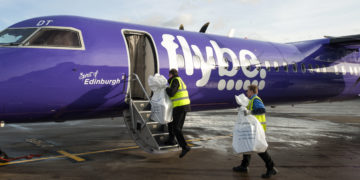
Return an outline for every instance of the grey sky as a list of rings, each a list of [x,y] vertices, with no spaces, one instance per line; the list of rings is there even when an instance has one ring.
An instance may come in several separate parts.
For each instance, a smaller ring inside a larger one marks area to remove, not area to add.
[[[171,28],[177,28],[181,23],[185,25],[185,30],[198,31],[203,24],[209,21],[211,23],[208,29],[208,33],[222,35],[227,35],[231,28],[236,30],[235,36],[242,37],[279,42],[297,41],[311,39],[320,38],[324,35],[340,36],[341,35],[360,34],[360,21],[356,18],[360,17],[360,12],[357,7],[360,7],[360,1],[354,0],[304,0],[300,1],[296,0],[185,0],[104,0],[102,1],[94,0],[0,0],[0,28],[3,29],[19,21],[34,17],[50,15],[74,15],[119,21],[124,21],[139,24],[143,24]]]

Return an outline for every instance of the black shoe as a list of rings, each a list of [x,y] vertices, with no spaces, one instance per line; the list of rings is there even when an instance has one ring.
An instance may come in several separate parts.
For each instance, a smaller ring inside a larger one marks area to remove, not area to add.
[[[272,176],[277,174],[278,172],[279,171],[275,168],[273,168],[269,170],[268,169],[266,173],[262,175],[262,178],[270,178]]]
[[[240,166],[233,167],[233,171],[237,172],[241,172],[246,173],[249,171],[248,167],[245,167],[240,165]]]
[[[191,150],[191,148],[187,146],[188,147],[183,148],[181,154],[180,152],[179,158],[180,158],[184,157],[187,153],[187,152]]]

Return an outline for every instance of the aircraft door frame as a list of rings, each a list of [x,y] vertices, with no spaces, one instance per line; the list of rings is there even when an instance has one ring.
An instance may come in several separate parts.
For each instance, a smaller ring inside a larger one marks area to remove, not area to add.
[[[144,36],[147,41],[148,39],[149,44],[151,48],[154,62],[154,74],[159,73],[159,64],[158,53],[156,45],[154,39],[151,35],[151,34],[145,31],[130,29],[122,29],[122,33],[126,49],[127,56],[128,62],[128,77],[133,73],[132,70],[133,67],[131,57],[129,50],[129,46],[127,37],[133,35]],[[128,98],[128,96],[131,88],[131,83],[128,78],[127,88],[126,93]],[[148,90],[147,85],[147,80],[145,76],[145,82],[143,82],[146,89]]]

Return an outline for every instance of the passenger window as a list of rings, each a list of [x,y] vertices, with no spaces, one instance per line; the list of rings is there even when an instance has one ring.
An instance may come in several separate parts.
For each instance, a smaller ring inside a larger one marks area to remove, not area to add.
[[[335,74],[338,75],[339,73],[338,68],[335,64],[334,68]]]
[[[353,75],[353,71],[352,67],[349,67],[350,73],[352,75]]]
[[[42,46],[59,47],[80,48],[81,44],[79,34],[77,31],[66,29],[57,29],[43,28],[36,33],[25,45],[30,46]]]
[[[292,64],[292,66],[293,72],[297,72],[298,71],[297,64],[296,63]]]
[[[288,72],[288,64],[285,62],[283,62],[283,67],[285,72]]]
[[[267,71],[270,71],[270,66],[271,66],[269,62],[270,61],[265,61],[265,66]]]
[[[301,64],[301,69],[303,73],[306,73],[306,67],[304,63]]]
[[[255,65],[256,68],[259,72],[261,68],[261,64],[259,63]]]
[[[322,71],[323,73],[327,73],[327,70],[325,65],[322,65]]]
[[[308,71],[312,73],[314,72],[313,68],[311,64],[308,64]]]
[[[318,73],[320,73],[320,67],[317,63],[316,65],[316,69],[314,70]]]
[[[241,67],[241,65],[239,64],[235,66],[234,62],[233,64],[232,62],[233,68],[236,68],[234,69],[239,70]],[[240,61],[237,59],[235,59],[235,61]]]
[[[358,71],[356,67],[354,67],[354,74],[357,75],[358,75]]]
[[[345,74],[347,73],[345,67],[343,65],[341,68],[343,75],[347,75]]]
[[[274,61],[274,68],[276,72],[279,72],[279,65],[277,61]]]

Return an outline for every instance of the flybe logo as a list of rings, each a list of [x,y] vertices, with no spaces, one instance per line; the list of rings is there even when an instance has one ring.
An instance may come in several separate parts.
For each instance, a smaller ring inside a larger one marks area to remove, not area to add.
[[[174,42],[175,36],[169,34],[163,34],[161,45],[167,50],[170,69],[174,68],[176,69],[185,68],[186,74],[190,76],[194,74],[194,69],[201,69],[202,75],[201,79],[196,81],[196,87],[203,87],[207,85],[214,70],[216,70],[216,66],[218,66],[218,73],[220,77],[230,77],[231,79],[227,81],[225,79],[221,79],[218,83],[218,90],[232,90],[234,89],[239,90],[243,89],[247,91],[247,87],[251,84],[259,85],[259,90],[264,89],[265,85],[266,72],[265,68],[260,70],[260,63],[255,54],[249,50],[243,49],[239,51],[238,55],[234,53],[234,51],[228,48],[220,48],[216,41],[210,40],[211,46],[205,46],[206,54],[204,56],[197,45],[189,45],[186,39],[182,36],[176,36],[176,37],[179,42],[184,56],[177,55],[176,51],[179,47],[178,43]],[[241,70],[244,76],[234,76]],[[232,64],[232,68],[229,70],[229,60]],[[259,83],[256,79],[259,75],[261,79]],[[254,66],[257,67],[251,70],[250,66]],[[214,52],[217,58],[215,62]],[[246,78],[242,80],[240,77]],[[191,49],[194,53],[194,56],[191,51]]]

